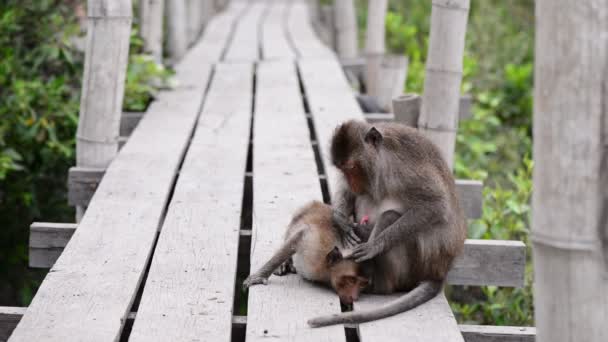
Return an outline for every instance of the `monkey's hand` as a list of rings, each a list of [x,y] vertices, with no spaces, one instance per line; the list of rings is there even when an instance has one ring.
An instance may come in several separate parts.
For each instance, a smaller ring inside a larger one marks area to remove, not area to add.
[[[380,240],[376,240],[363,243],[355,246],[350,257],[352,258],[358,263],[371,259],[378,255],[384,251],[384,242]]]
[[[268,278],[260,275],[258,274],[251,274],[243,283],[243,289],[245,290],[254,285],[261,284],[267,285],[268,283]]]
[[[356,230],[357,224],[352,222],[341,213],[339,211],[333,210],[332,217],[333,225],[339,228],[338,232],[342,241],[342,244],[347,248],[353,247],[360,243],[361,241],[360,237],[356,234]]]

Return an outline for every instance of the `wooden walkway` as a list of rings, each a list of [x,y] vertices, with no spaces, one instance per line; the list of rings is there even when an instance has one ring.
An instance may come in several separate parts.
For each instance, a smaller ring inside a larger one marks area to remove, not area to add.
[[[342,311],[334,292],[302,280],[299,276],[272,277],[268,285],[249,289],[247,317],[234,317],[233,308],[241,279],[264,262],[282,240],[283,232],[294,210],[311,199],[328,200],[336,180],[336,171],[328,163],[326,150],[332,130],[344,119],[365,119],[334,53],[319,40],[311,26],[305,1],[233,1],[227,10],[213,18],[201,38],[177,66],[178,89],[161,92],[104,175],[81,222],[60,241],[69,241],[47,276],[9,341],[229,341],[233,340],[322,341],[354,341],[352,334],[358,334],[360,341],[460,341],[464,340],[444,295],[410,312],[347,330],[342,325],[311,330],[305,322],[311,317]],[[522,285],[518,273],[523,269],[523,243],[494,242],[514,252],[494,257],[492,245],[469,240],[466,253],[449,276],[452,284]],[[387,297],[364,296],[354,309],[381,304]]]

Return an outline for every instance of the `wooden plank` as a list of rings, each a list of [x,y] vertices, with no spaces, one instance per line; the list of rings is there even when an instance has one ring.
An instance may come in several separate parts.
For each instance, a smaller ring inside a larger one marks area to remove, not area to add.
[[[0,341],[7,341],[9,337],[21,319],[27,308],[17,307],[12,307],[0,306]]]
[[[275,0],[269,8],[263,23],[262,30],[262,55],[263,59],[271,59],[275,58],[286,59],[294,59],[296,54],[288,40],[287,31],[285,28],[290,2],[279,0]]]
[[[526,247],[524,243],[520,241],[502,240],[485,240],[467,239],[465,243],[465,249],[463,255],[457,258],[454,263],[452,270],[448,274],[448,283],[456,285],[490,285],[510,287],[522,287],[524,284],[526,253]]]
[[[264,1],[258,1],[252,3],[248,10],[238,22],[231,42],[226,53],[224,61],[242,61],[249,62],[256,61],[260,58],[259,54],[260,46],[260,29],[263,16],[267,8],[269,3]]]
[[[130,136],[145,113],[146,112],[123,112],[121,117],[120,126],[120,136]]]
[[[459,328],[466,342],[534,342],[536,338],[536,328],[532,327],[497,326],[465,325],[460,325]]]
[[[418,341],[427,341],[431,342],[440,341],[464,341],[453,314],[447,301],[443,294],[440,294],[433,299],[423,305],[406,312],[380,320],[361,324],[358,327],[361,342],[381,341],[385,342]],[[377,307],[397,298],[400,294],[386,296],[374,295],[362,296],[360,300],[356,302],[355,309],[371,309]]]
[[[75,167],[71,167],[68,172],[68,203],[73,206],[78,205],[83,206],[87,206],[89,203],[100,183],[105,173],[105,169],[95,168],[86,168],[77,166]]]
[[[472,116],[472,98],[470,94],[465,94],[461,96],[459,103],[459,120],[466,120]],[[365,116],[368,122],[391,122],[395,120],[395,116],[394,113],[366,113]],[[421,106],[417,106],[417,111],[419,112]]]
[[[161,92],[127,143],[109,167],[80,224],[68,245],[44,280],[26,313],[11,337],[10,341],[57,341],[76,340],[99,341],[117,340],[144,273],[178,166],[185,150],[198,113],[211,68],[206,64],[191,65],[182,63],[176,69],[181,86],[170,92]],[[136,172],[143,168],[152,172]]]
[[[459,197],[460,203],[464,211],[466,217],[470,219],[477,219],[482,216],[483,198],[483,185],[482,181],[472,180],[456,179],[456,190]]]
[[[455,285],[473,285],[482,286],[486,285],[523,287],[525,271],[525,259],[526,247],[521,241],[481,240],[468,239],[465,243],[465,247],[463,255],[455,260],[453,268],[448,275],[448,283]],[[31,226],[30,239],[30,267],[49,268],[59,255],[75,230],[75,224],[56,224],[52,227],[47,227],[48,223],[36,223]],[[240,232],[242,236],[250,236],[250,231],[244,230]],[[249,251],[249,248],[243,248],[242,251]],[[241,253],[241,245],[238,252]]]
[[[233,30],[236,20],[242,16],[247,7],[247,3],[242,1],[231,1],[229,8],[226,11],[216,14],[207,25],[198,44],[192,47],[181,64],[190,64],[195,66],[204,62],[215,63],[221,59],[227,48],[229,40]]]
[[[322,197],[312,148],[294,66],[291,62],[274,60],[260,63],[256,74],[257,78],[254,133],[254,149],[253,210],[254,214],[251,259],[251,270],[256,270],[267,260],[281,243],[286,227],[295,211],[308,201]],[[251,287],[249,291],[247,341],[261,341],[270,338],[293,341],[345,341],[344,330],[339,326],[316,329],[309,328],[306,321],[322,312],[341,312],[338,297],[328,289],[319,287],[295,275],[272,277],[268,285]]]
[[[136,319],[129,341],[174,341],[187,340],[230,341],[232,310],[236,273],[242,198],[244,189],[244,178],[249,140],[251,106],[253,95],[253,70],[251,64],[221,64],[216,67],[211,86],[196,131],[185,160],[159,238]]]
[[[328,154],[326,149],[330,147],[329,141],[332,132],[338,123],[351,119],[363,120],[363,115],[352,93],[339,64],[336,60],[300,60],[298,63],[310,109],[314,118],[315,127],[320,144],[324,147],[321,151],[328,177],[328,185],[332,193],[337,181],[337,173],[335,168],[329,166]],[[359,326],[361,342],[398,340],[425,341],[463,341],[450,308],[444,295],[440,294],[432,301],[412,311],[379,321],[364,324]],[[355,304],[355,309],[365,308],[371,306],[380,305],[391,297],[373,296]]]
[[[314,58],[318,57],[323,58],[332,58],[335,56],[332,50],[321,42],[315,33],[310,23],[310,21],[308,5],[302,1],[294,0],[293,4],[290,8],[287,23],[287,29],[289,33],[291,41],[299,57],[304,58]]]

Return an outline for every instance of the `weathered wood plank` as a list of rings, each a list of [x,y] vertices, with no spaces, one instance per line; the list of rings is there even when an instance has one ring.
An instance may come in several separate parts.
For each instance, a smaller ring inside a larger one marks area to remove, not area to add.
[[[534,342],[536,335],[536,328],[532,327],[497,326],[465,325],[460,325],[459,327],[466,342]]]
[[[296,209],[310,200],[322,197],[314,158],[294,65],[288,61],[263,61],[258,67],[257,76],[254,134],[254,149],[253,210],[254,214],[251,259],[251,270],[256,270],[268,259],[280,244],[286,227]],[[296,275],[272,277],[267,286],[253,286],[249,291],[247,341],[261,341],[270,338],[293,341],[345,341],[344,328],[337,326],[319,329],[310,329],[305,320],[322,312],[340,312],[339,298],[328,289],[318,287]]]
[[[322,43],[316,35],[311,25],[310,21],[308,5],[302,1],[294,0],[289,10],[289,13],[287,21],[287,29],[290,36],[290,39],[299,57],[304,58],[312,58],[316,57],[327,58],[331,58],[335,56],[331,49]]]
[[[239,230],[249,136],[251,109],[253,94],[253,70],[251,64],[218,64],[215,70],[212,83],[198,124],[179,177],[159,238],[136,319],[129,341],[178,341],[183,340],[230,341],[232,310],[236,273]]]
[[[454,263],[452,270],[448,274],[448,283],[456,285],[490,285],[510,287],[522,287],[524,284],[526,253],[526,247],[524,243],[520,241],[502,240],[485,240],[467,239],[465,243],[465,249],[463,255],[457,258]]]
[[[288,40],[285,24],[287,17],[290,2],[281,0],[275,0],[269,8],[264,20],[262,28],[262,59],[269,59],[278,58],[283,59],[294,59],[296,54]]]
[[[482,217],[483,197],[483,185],[482,181],[457,179],[456,182],[456,190],[459,197],[460,203],[464,211],[466,217],[470,219],[476,219]]]
[[[461,96],[459,103],[459,120],[465,120],[471,117],[472,113],[471,111],[472,105],[472,98],[470,94],[465,94]],[[365,118],[370,122],[391,122],[396,120],[394,113],[366,113]],[[420,101],[414,110],[418,112],[415,116],[416,124],[413,126],[417,126],[417,119],[418,119],[421,103]]]
[[[199,63],[195,69],[192,65],[180,64],[176,69],[181,86],[170,92],[161,92],[127,143],[109,167],[80,224],[68,245],[44,280],[26,313],[11,337],[10,341],[61,341],[72,340],[105,341],[118,339],[130,307],[139,286],[148,260],[179,163],[186,147],[197,116],[211,69],[209,65]],[[136,172],[142,168],[152,172]]]
[[[464,341],[448,303],[444,295],[440,294],[432,300],[422,305],[407,312],[380,320],[361,324],[358,327],[361,342],[370,342],[377,341],[390,342],[394,341],[398,342],[405,341],[411,342],[420,341],[436,342],[437,341]],[[370,309],[387,303],[392,300],[396,299],[400,294],[383,296],[376,295],[362,296],[360,300],[355,303],[355,309]]]
[[[120,136],[130,136],[131,134],[137,126],[139,122],[145,113],[143,112],[123,112],[121,117],[120,126]]]
[[[250,62],[259,60],[260,44],[260,28],[264,13],[268,7],[269,3],[264,1],[258,1],[252,3],[250,7],[244,15],[240,19],[237,24],[232,40],[229,46],[224,59],[226,61],[241,61]]]
[[[10,307],[0,306],[0,341],[7,341],[9,337],[21,319],[27,308],[17,307]]]
[[[524,244],[519,241],[485,240],[478,240],[470,239],[465,241],[465,247],[463,255],[456,259],[453,267],[448,276],[448,283],[455,285],[476,285],[481,286],[486,285],[523,287],[525,271],[525,257],[526,249]],[[30,239],[30,267],[49,268],[60,254],[75,230],[75,224],[61,224],[35,223],[31,226]],[[241,235],[250,236],[250,231],[241,231]]]

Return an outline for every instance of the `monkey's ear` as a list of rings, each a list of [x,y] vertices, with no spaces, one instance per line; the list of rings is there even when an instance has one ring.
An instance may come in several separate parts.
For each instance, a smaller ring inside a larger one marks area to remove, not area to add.
[[[374,147],[378,147],[382,142],[383,138],[382,134],[374,127],[373,127],[369,129],[364,138],[364,141],[374,146]]]
[[[326,255],[326,261],[329,266],[330,266],[343,259],[342,253],[340,251],[337,246],[333,246],[335,247]]]

